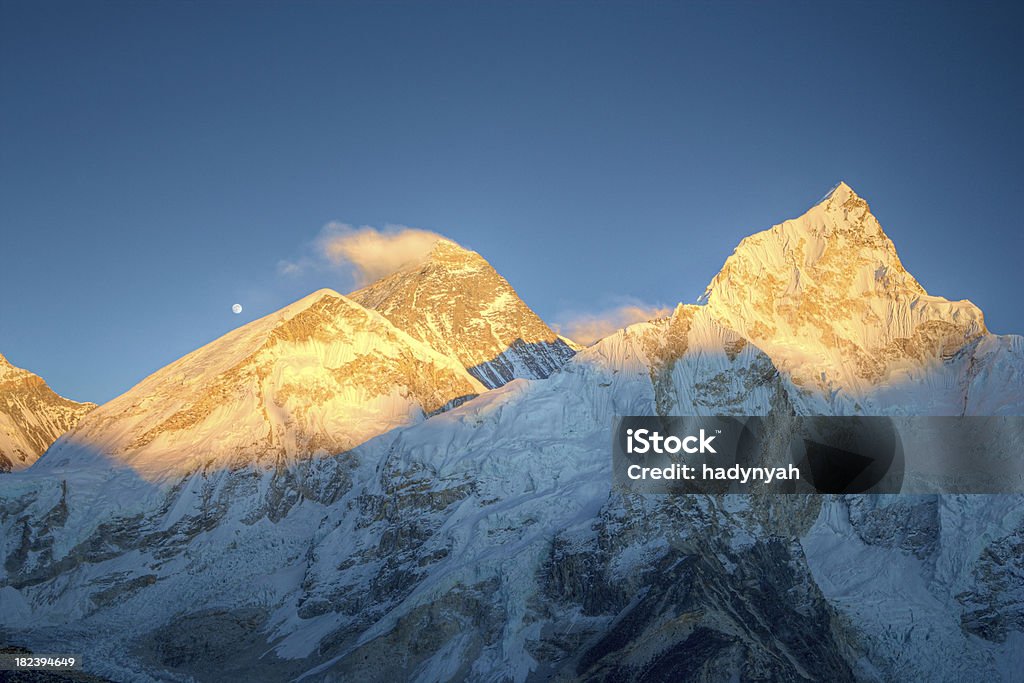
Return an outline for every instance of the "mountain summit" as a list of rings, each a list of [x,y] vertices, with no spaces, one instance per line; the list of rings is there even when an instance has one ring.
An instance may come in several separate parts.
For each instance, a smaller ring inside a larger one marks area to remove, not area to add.
[[[382,314],[398,327],[436,350],[459,360],[468,371],[489,388],[498,387],[515,378],[546,378],[574,354],[574,350],[543,322],[521,299],[505,279],[481,255],[441,238],[423,261],[399,271],[349,295],[351,299]]]
[[[987,335],[981,311],[969,301],[953,301],[930,295],[902,265],[894,246],[865,201],[845,183],[839,183],[827,196],[801,216],[743,239],[707,288],[704,298],[713,316],[761,348],[799,385],[827,391],[839,388],[853,394],[863,394],[906,373],[941,365],[970,343]]]
[[[485,390],[456,362],[413,339],[379,315],[327,288],[227,334],[149,376],[126,393],[97,409],[39,462],[42,467],[59,466],[95,453],[125,464],[152,481],[183,474],[207,465],[227,467],[258,461],[290,460],[316,454],[338,454],[392,428],[408,425]]]
[[[61,435],[79,423],[83,416],[95,408],[96,404],[76,402],[62,397],[52,391],[42,378],[26,370],[14,366],[0,354],[0,473],[29,466]]]

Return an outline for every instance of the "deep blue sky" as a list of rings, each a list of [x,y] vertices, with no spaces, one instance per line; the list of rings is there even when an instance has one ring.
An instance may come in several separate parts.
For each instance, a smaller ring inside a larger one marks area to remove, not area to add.
[[[614,306],[628,296],[647,303],[693,302],[741,237],[800,213],[843,178],[869,201],[911,272],[934,294],[975,301],[995,333],[1024,332],[1021,201],[1024,184],[1024,51],[1020,44],[1021,10],[994,4],[652,3],[380,4],[1,1],[0,21],[0,354],[42,375],[58,392],[82,400],[106,401],[170,361],[233,328],[323,286],[349,291],[349,276],[324,270],[289,279],[276,272],[279,260],[300,258],[325,223],[404,224],[439,231],[482,253],[544,318],[553,321]],[[246,307],[239,317],[228,310],[236,300]]]

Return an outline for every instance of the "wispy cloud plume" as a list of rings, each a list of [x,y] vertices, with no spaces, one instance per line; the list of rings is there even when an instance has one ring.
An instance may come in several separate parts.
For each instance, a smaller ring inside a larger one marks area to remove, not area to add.
[[[327,225],[317,243],[321,255],[333,265],[351,264],[357,286],[363,286],[423,260],[442,236],[434,232],[403,226],[389,226],[382,230],[367,226],[357,228],[348,224],[333,222]]]
[[[559,333],[581,344],[589,345],[629,325],[667,316],[673,311],[669,308],[633,303],[608,309],[598,313],[572,316],[565,322],[554,326]]]
[[[308,263],[301,261],[282,260],[278,262],[277,269],[280,275],[293,276],[301,274],[308,266]]]
[[[333,271],[349,272],[356,287],[361,287],[425,259],[439,239],[449,239],[435,232],[399,225],[388,225],[381,229],[370,226],[358,226],[334,221],[325,225],[315,239],[305,244],[296,256],[277,262],[277,275],[287,278],[297,278],[312,273],[324,276]]]

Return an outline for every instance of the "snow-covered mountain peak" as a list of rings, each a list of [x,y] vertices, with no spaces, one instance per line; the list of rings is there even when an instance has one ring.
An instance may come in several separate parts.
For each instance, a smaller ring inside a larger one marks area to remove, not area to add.
[[[523,302],[513,288],[482,256],[449,240],[440,239],[425,260],[386,277],[348,296],[355,301],[382,314],[398,327],[440,352],[456,359],[487,387],[497,387],[517,377],[545,378],[573,355],[574,351]]]
[[[836,232],[845,232],[858,233],[879,240],[879,245],[884,240],[888,240],[878,221],[874,216],[867,201],[859,195],[847,184],[841,181],[798,219],[798,226],[809,234],[816,235],[830,235]]]
[[[820,203],[827,202],[834,199],[837,203],[842,204],[851,199],[861,199],[853,189],[846,182],[841,180],[823,198]]]
[[[76,402],[56,394],[42,378],[29,371],[13,365],[4,356],[0,354],[0,473],[28,467],[62,434],[76,426],[83,416],[95,408],[95,404]]]
[[[3,378],[7,376],[24,372],[27,372],[11,364],[4,356],[0,355],[0,378]]]
[[[820,208],[823,213],[833,219],[823,221],[824,225],[835,230],[858,231],[872,235],[885,237],[880,224],[871,212],[868,202],[857,194],[846,182],[841,182],[818,204],[807,213],[813,212],[815,208]]]
[[[286,337],[291,334],[306,335],[315,335],[328,341],[333,333],[344,337],[351,329],[367,325],[379,325],[383,322],[379,317],[350,299],[331,289],[323,288],[254,323],[244,326],[241,330],[260,331],[269,323],[275,327],[271,337],[278,338]]]
[[[321,288],[283,308],[282,312],[296,308],[303,308],[309,306],[314,302],[325,297],[330,297],[341,298],[344,296],[332,288]]]
[[[827,197],[800,216],[743,239],[708,287],[703,298],[715,317],[765,350],[799,384],[813,384],[825,389],[865,387],[882,383],[902,366],[925,365],[947,358],[986,332],[982,312],[968,301],[951,301],[929,294],[903,266],[892,242],[868,207],[868,203],[842,182]]]
[[[0,354],[0,379],[6,379],[14,377],[21,377],[28,376],[37,377],[29,371],[13,365],[7,358]]]
[[[410,337],[380,315],[327,288],[227,334],[149,376],[130,391],[99,408],[72,433],[55,445],[38,464],[44,468],[72,465],[96,455],[130,467],[149,480],[166,479],[206,466],[221,468],[256,462],[299,459],[320,453],[341,453],[385,431],[414,422],[485,390],[459,363]]]
[[[705,306],[679,304],[670,316],[631,325],[610,335],[581,351],[567,366],[567,372],[578,372],[579,367],[600,367],[610,375],[611,386],[616,387],[623,382],[635,383],[640,376],[642,385],[649,383],[651,402],[647,405],[640,398],[645,392],[631,398],[633,405],[618,407],[618,414],[688,415],[710,413],[755,414],[763,407],[761,391],[774,392],[777,371],[768,357],[739,334],[718,322]],[[635,394],[635,388],[626,393]]]
[[[441,237],[434,245],[422,261],[406,267],[405,270],[423,271],[423,265],[429,265],[438,270],[446,272],[467,275],[471,273],[496,273],[490,263],[478,253],[455,242]]]
[[[483,261],[482,257],[476,252],[466,248],[454,241],[446,238],[439,238],[429,253],[429,257],[442,259],[447,258],[457,260],[472,260]]]

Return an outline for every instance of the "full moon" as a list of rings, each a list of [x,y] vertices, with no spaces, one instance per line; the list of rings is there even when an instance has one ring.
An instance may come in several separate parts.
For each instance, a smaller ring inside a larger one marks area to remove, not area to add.
[[[241,313],[243,309],[241,305],[237,303],[232,305],[231,309],[234,314],[239,314]]]

